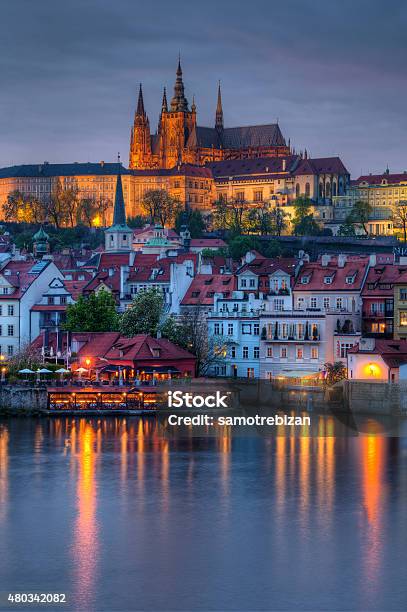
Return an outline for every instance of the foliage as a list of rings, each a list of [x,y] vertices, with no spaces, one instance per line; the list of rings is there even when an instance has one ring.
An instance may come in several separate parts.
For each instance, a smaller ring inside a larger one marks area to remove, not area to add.
[[[312,203],[309,198],[302,196],[294,200],[294,208],[295,210],[292,222],[293,230],[293,234],[299,236],[314,235],[318,235],[322,232],[319,225],[315,220],[312,211]]]
[[[402,228],[403,234],[403,238],[404,242],[407,242],[407,201],[400,201],[393,206],[393,221],[395,225]]]
[[[259,242],[257,238],[253,236],[243,236],[239,235],[232,238],[229,242],[229,254],[234,260],[238,260],[245,255],[248,251],[253,250],[259,250]]]
[[[137,293],[130,307],[123,314],[120,321],[120,333],[127,337],[132,337],[138,334],[148,334],[155,337],[159,329],[164,301],[162,292],[157,289],[149,289]]]
[[[10,375],[18,375],[19,370],[26,369],[30,369],[35,371],[41,367],[41,361],[38,352],[33,349],[29,343],[20,349],[18,353],[8,359],[7,364],[7,368]]]
[[[190,209],[185,211],[179,211],[176,216],[175,223],[175,230],[179,233],[183,225],[187,225],[192,238],[200,238],[205,230],[206,228],[206,223],[204,218],[202,214],[199,210],[192,210]]]
[[[367,224],[372,210],[371,205],[365,201],[356,201],[352,209],[347,218],[347,223],[359,224],[362,228],[366,236],[368,234]]]
[[[42,223],[45,219],[45,212],[44,207],[38,199],[24,195],[18,191],[14,191],[8,195],[7,200],[3,205],[3,213],[5,221],[15,221],[21,223]]]
[[[241,235],[250,229],[252,223],[249,216],[250,210],[249,204],[244,200],[238,198],[228,201],[227,202],[223,197],[214,203],[214,209],[212,221],[214,229],[227,229],[233,235]]]
[[[131,228],[143,228],[147,223],[148,225],[148,218],[144,216],[140,215],[135,215],[137,216],[129,217],[127,219],[127,225]]]
[[[182,207],[181,202],[176,198],[172,196],[164,189],[160,189],[156,190],[150,190],[146,191],[141,202],[141,207],[152,223],[156,223],[159,222],[164,228],[168,223],[174,222]]]
[[[107,211],[112,204],[111,200],[107,198],[103,198],[87,197],[89,198],[84,198],[79,201],[77,211],[77,223],[82,223],[88,227],[97,226],[105,225],[105,216]]]
[[[324,368],[326,372],[325,383],[326,385],[331,386],[340,381],[346,378],[347,372],[346,367],[342,361],[338,361],[336,362],[328,362],[324,364]]]
[[[347,237],[356,237],[356,232],[354,224],[347,218],[346,218],[344,222],[340,227],[338,231],[338,236]]]
[[[204,259],[208,258],[209,259],[218,256],[224,257],[228,257],[229,253],[227,247],[221,247],[217,249],[206,248],[202,249],[201,254],[202,258]]]
[[[88,296],[79,296],[78,301],[74,304],[68,305],[66,313],[66,322],[63,328],[69,331],[86,332],[100,332],[117,331],[119,324],[119,317],[116,311],[116,304],[113,295],[105,290],[101,290],[97,293],[92,293]]]
[[[263,240],[259,246],[259,252],[266,257],[274,258],[282,256],[282,247],[279,241],[275,239],[269,240]]]

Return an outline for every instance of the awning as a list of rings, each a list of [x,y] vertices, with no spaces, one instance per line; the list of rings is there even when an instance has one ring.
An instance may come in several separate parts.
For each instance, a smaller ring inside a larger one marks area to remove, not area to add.
[[[140,375],[142,373],[148,374],[157,373],[157,374],[162,373],[166,374],[167,373],[173,374],[180,373],[180,371],[176,368],[172,366],[159,366],[155,367],[149,366],[145,366],[147,367],[142,367],[136,368]]]
[[[131,366],[127,365],[118,365],[108,364],[100,369],[99,371],[102,372],[118,372],[119,370],[123,371],[124,370],[128,370],[135,369]]]
[[[321,374],[321,372],[296,370],[284,370],[282,371],[274,377],[278,378],[280,377],[289,378],[304,378],[319,377]]]

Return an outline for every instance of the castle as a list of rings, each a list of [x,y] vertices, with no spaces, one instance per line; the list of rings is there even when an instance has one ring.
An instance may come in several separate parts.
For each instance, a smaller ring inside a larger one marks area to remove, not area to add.
[[[156,134],[151,134],[149,120],[145,111],[141,83],[139,93],[137,107],[131,133],[129,167],[133,169],[172,168],[181,162],[201,165],[210,162],[228,159],[239,159],[259,157],[278,157],[290,154],[290,148],[282,134],[278,124],[271,124],[228,128],[224,127],[221,93],[219,84],[214,127],[197,126],[197,113],[194,99],[190,108],[184,92],[181,64],[179,59],[173,97],[168,109],[166,91],[164,87],[161,111]]]

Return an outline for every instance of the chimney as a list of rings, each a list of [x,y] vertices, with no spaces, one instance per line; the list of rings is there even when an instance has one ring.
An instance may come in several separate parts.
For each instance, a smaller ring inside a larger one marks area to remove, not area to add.
[[[345,254],[339,254],[338,257],[338,266],[339,268],[343,268],[345,266],[346,260],[347,259]]]
[[[332,257],[328,254],[323,254],[321,258],[321,263],[322,267],[327,267],[330,262],[331,258]]]

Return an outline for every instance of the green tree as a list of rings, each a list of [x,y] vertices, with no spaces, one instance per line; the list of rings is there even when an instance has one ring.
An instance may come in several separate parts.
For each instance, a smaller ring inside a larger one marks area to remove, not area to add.
[[[143,228],[148,222],[148,218],[142,215],[135,215],[137,216],[129,217],[127,219],[127,225],[131,228]]]
[[[347,217],[344,222],[340,227],[338,231],[338,235],[340,236],[347,237],[356,237],[356,232],[355,227],[352,221]]]
[[[80,296],[75,304],[68,305],[66,313],[66,322],[64,327],[67,331],[88,332],[101,332],[114,331],[118,330],[119,321],[119,317],[116,311],[116,304],[113,295],[105,290],[101,290],[97,293],[93,293],[88,296]]]
[[[407,242],[407,201],[400,201],[393,206],[393,220],[394,224],[402,229],[404,242]]]
[[[191,235],[191,238],[197,238],[201,237],[206,228],[206,223],[204,218],[202,214],[199,210],[192,210],[190,209],[186,211],[179,211],[176,217],[175,222],[175,230],[179,233],[183,225],[187,225]]]
[[[160,326],[164,301],[162,292],[157,289],[147,289],[147,290],[137,293],[130,307],[123,314],[120,321],[120,332],[127,337],[132,337],[138,334],[148,334],[152,336],[156,336]]]
[[[298,236],[316,236],[321,234],[321,229],[319,225],[315,220],[312,213],[305,216],[298,221],[293,223],[293,233]]]
[[[249,251],[254,249],[259,251],[259,242],[257,238],[253,236],[245,236],[237,235],[230,240],[228,246],[230,255],[234,260],[238,260]]]
[[[240,235],[250,230],[252,223],[249,216],[250,210],[250,206],[245,200],[237,198],[227,201],[223,198],[214,203],[214,211],[212,216],[213,220],[213,225],[215,229],[225,229],[229,230],[231,234]]]
[[[27,196],[18,191],[14,191],[9,194],[6,201],[3,205],[3,209],[4,219],[7,221],[13,221],[21,223],[42,223],[45,219],[45,208],[43,203],[38,199]]]
[[[159,222],[164,228],[169,222],[174,222],[182,207],[181,202],[176,198],[170,195],[166,190],[160,189],[156,190],[150,190],[146,191],[141,202],[141,206],[143,210],[150,219],[151,223],[155,223]]]
[[[282,207],[276,205],[270,210],[271,224],[272,229],[270,233],[277,236],[281,236],[281,235],[288,225],[288,215],[286,211],[284,211]]]
[[[347,372],[346,366],[340,360],[336,362],[328,362],[324,364],[324,368],[326,373],[325,381],[324,381],[326,385],[331,386],[340,381],[346,378]]]
[[[362,201],[358,200],[360,201],[356,201],[348,217],[348,222],[351,223],[357,224],[362,227],[362,228],[366,236],[369,232],[367,226],[368,221],[372,211],[371,205],[366,201]]]

